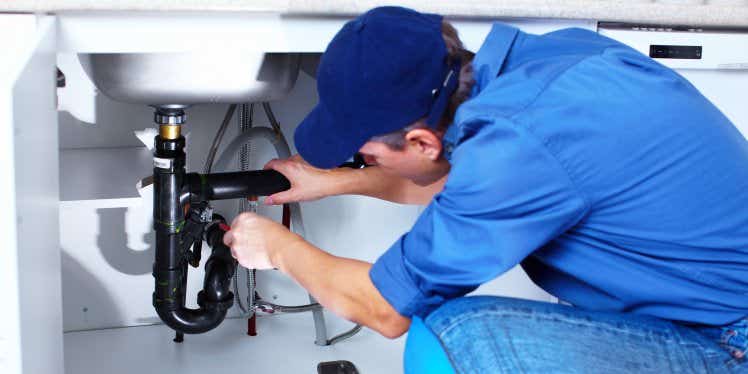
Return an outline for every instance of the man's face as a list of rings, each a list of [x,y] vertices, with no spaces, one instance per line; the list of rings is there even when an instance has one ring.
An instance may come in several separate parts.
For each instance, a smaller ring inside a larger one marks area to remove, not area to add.
[[[447,161],[440,156],[441,143],[438,139],[438,150],[433,150],[433,144],[424,145],[421,138],[406,137],[407,142],[402,150],[394,150],[382,142],[370,141],[364,144],[359,151],[368,165],[377,165],[384,171],[410,180],[419,185],[429,185],[444,176],[449,170]],[[416,131],[429,131],[427,130],[412,130]],[[436,157],[433,156],[436,151]]]

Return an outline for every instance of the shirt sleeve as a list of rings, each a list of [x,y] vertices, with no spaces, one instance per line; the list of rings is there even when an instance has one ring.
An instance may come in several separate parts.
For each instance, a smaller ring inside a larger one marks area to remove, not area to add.
[[[515,266],[527,256],[577,223],[586,212],[586,203],[557,159],[544,147],[543,142],[525,129],[506,120],[480,120],[462,125],[462,140],[452,154],[452,167],[444,190],[433,199],[411,229],[397,241],[376,261],[370,272],[370,278],[384,298],[403,316],[424,316],[447,300],[464,295]]]

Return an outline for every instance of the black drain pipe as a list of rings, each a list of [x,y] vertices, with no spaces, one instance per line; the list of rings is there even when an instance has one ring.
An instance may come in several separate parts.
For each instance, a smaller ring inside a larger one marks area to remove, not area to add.
[[[187,262],[184,262],[180,268],[181,281],[177,283],[165,282],[159,287],[157,276],[157,290],[154,294],[154,305],[161,320],[174,330],[183,333],[193,334],[206,332],[218,326],[224,319],[228,310],[233,304],[233,295],[230,291],[231,280],[236,268],[236,262],[231,255],[230,249],[223,244],[223,236],[225,232],[221,227],[226,222],[221,218],[215,218],[205,232],[205,239],[212,249],[212,253],[205,265],[205,276],[203,286],[203,290],[198,293],[198,309],[192,309],[184,307],[184,297],[186,289],[186,282]],[[164,302],[156,303],[159,289],[163,291],[171,285],[177,300],[173,303]]]
[[[250,171],[204,174],[190,173],[186,175],[185,185],[182,191],[182,200],[186,201],[188,193],[190,201],[208,201],[244,198],[251,196],[266,196],[290,188],[290,183],[283,175],[273,170],[257,170]]]
[[[155,289],[153,295],[153,304],[160,318],[170,327],[178,332],[187,333],[202,332],[194,330],[195,326],[212,326],[218,318],[218,313],[207,314],[207,310],[193,310],[185,308],[185,292],[187,272],[187,263],[184,257],[180,232],[185,223],[184,207],[179,198],[185,174],[185,155],[184,151],[185,139],[180,134],[185,112],[178,110],[166,112],[158,110],[156,114],[156,121],[159,125],[159,134],[155,139],[153,178],[154,182],[153,221],[156,239],[155,261],[153,267],[153,275],[155,279]]]
[[[290,188],[290,182],[273,170],[210,174],[186,174],[185,167],[184,139],[181,135],[181,125],[184,121],[184,111],[180,108],[157,108],[155,118],[159,126],[159,135],[155,137],[154,164],[154,196],[153,217],[156,236],[156,249],[153,273],[155,280],[155,289],[153,295],[153,304],[161,320],[178,333],[177,342],[183,333],[194,334],[208,331],[221,324],[233,302],[233,295],[229,289],[236,265],[229,249],[222,243],[225,221],[218,215],[203,218],[202,222],[186,221],[185,206],[189,203],[198,204],[211,200],[229,199],[270,194]],[[185,305],[188,265],[195,255],[189,250],[193,243],[204,239],[211,246],[212,253],[205,265],[206,272],[202,291],[198,295],[198,309],[189,309]]]

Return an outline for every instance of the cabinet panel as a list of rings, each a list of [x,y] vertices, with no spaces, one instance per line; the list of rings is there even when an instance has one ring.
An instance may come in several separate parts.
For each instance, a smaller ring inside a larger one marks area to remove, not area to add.
[[[56,373],[61,371],[63,366],[58,204],[58,143],[55,95],[55,17],[28,15],[0,15],[0,40],[5,54],[0,63],[0,169],[0,192],[5,198],[0,236],[3,240],[3,248],[0,256],[0,281],[4,302],[0,312],[0,370],[4,373]]]

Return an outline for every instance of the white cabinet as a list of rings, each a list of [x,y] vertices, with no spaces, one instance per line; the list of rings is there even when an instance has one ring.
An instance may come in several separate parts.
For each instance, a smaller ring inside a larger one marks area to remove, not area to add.
[[[0,15],[0,43],[3,52],[0,61],[0,193],[3,197],[2,218],[0,222],[0,237],[3,241],[3,247],[0,251],[0,281],[3,304],[0,310],[0,371],[4,373],[58,373],[63,364],[62,324],[58,219],[58,177],[57,114],[55,110],[55,17],[27,15]]]

